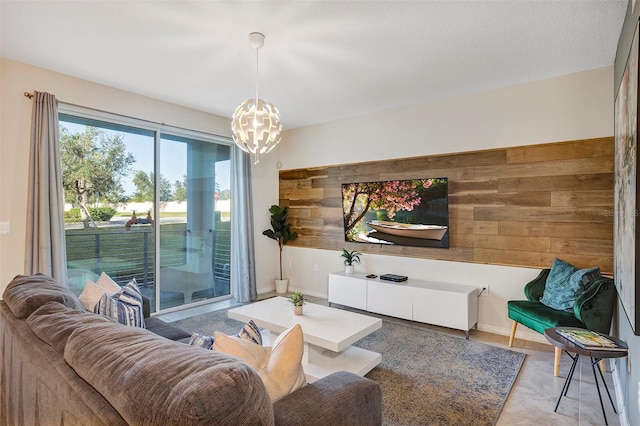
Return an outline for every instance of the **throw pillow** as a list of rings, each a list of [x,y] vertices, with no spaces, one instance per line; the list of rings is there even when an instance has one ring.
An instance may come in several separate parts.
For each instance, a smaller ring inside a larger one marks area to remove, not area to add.
[[[303,350],[304,346],[302,329],[299,323],[279,334],[272,347],[264,347],[244,339],[224,335],[223,333],[215,332],[213,350],[233,356],[243,361],[253,368],[261,378],[273,402],[306,385],[306,379],[302,365]]]
[[[579,270],[575,266],[556,258],[554,262],[546,282],[544,291],[540,302],[547,306],[557,310],[562,310],[571,311],[576,300],[600,275],[600,271],[598,267]]]
[[[262,345],[262,337],[259,329],[253,320],[251,320],[246,324],[242,328],[234,337],[238,337],[252,342],[258,345]],[[188,345],[196,346],[207,349],[212,349],[215,337],[193,332]]]
[[[591,267],[593,268],[582,269],[575,272],[570,276],[568,286],[570,289],[563,305],[564,310],[572,311],[576,301],[595,281],[601,277],[599,267]]]
[[[96,285],[103,288],[108,292],[112,294],[120,290],[121,288],[111,277],[104,272],[102,272],[100,276],[96,282]]]
[[[193,332],[189,341],[189,345],[195,346],[206,349],[212,349],[213,344],[214,340],[213,336],[209,336],[205,335],[195,332]]]
[[[94,308],[94,312],[108,317],[122,324],[137,327],[145,328],[143,313],[143,305],[142,296],[135,279],[132,279],[128,284],[122,287],[120,291],[112,295],[108,295],[107,293],[103,293],[98,302]]]
[[[99,286],[95,283],[90,280],[87,280],[83,290],[79,297],[79,299],[85,308],[90,311],[93,311],[96,304],[102,295],[106,293],[108,294],[105,289]]]
[[[90,280],[86,280],[84,289],[80,295],[79,298],[84,307],[89,311],[93,311],[96,304],[103,294],[106,293],[110,295],[117,293],[122,288],[105,273],[103,271],[101,275],[95,283]]]
[[[259,345],[263,345],[262,336],[260,330],[253,320],[250,320],[239,332],[237,336],[244,339],[251,341]]]

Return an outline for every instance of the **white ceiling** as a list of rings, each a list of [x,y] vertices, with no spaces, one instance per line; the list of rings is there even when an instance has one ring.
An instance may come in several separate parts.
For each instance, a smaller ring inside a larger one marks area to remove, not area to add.
[[[11,59],[229,118],[238,104],[255,94],[255,51],[249,47],[248,33],[256,31],[266,34],[265,47],[260,50],[259,95],[278,106],[285,130],[433,100],[612,65],[628,0],[589,0],[343,1],[55,1],[0,0],[1,56]]]

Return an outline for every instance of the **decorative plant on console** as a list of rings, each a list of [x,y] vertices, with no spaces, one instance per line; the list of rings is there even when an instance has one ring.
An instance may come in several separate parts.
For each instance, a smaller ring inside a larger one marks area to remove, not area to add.
[[[350,274],[354,273],[354,268],[353,263],[360,264],[360,255],[362,254],[354,250],[355,251],[349,251],[343,248],[343,252],[340,256],[344,258],[345,270],[345,274]]]
[[[300,292],[294,292],[288,296],[289,301],[294,305],[294,314],[297,315],[302,315],[303,311],[303,306],[306,300],[305,296]]]
[[[276,293],[284,293],[287,291],[288,279],[283,279],[282,266],[282,257],[283,247],[290,241],[297,239],[298,235],[296,232],[291,232],[290,225],[287,221],[288,215],[288,207],[281,207],[277,205],[272,205],[269,211],[271,215],[270,221],[271,225],[271,229],[264,230],[263,234],[277,242],[279,249],[280,271],[280,279],[275,281],[276,289]]]

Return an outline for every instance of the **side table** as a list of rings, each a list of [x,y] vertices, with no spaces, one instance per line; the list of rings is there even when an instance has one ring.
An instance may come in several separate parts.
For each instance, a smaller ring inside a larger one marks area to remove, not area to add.
[[[566,396],[580,355],[587,356],[591,358],[591,365],[602,411],[606,426],[608,424],[596,371],[597,369],[601,379],[613,408],[614,413],[618,414],[609,390],[600,369],[595,366],[604,359],[624,357],[628,355],[628,348],[626,343],[615,337],[600,333],[605,337],[612,341],[623,350],[592,349],[583,348],[575,344],[558,333],[556,328],[547,328],[544,333],[545,337],[551,344],[567,353],[573,360],[571,367],[564,384],[554,410],[555,413],[563,396]],[[560,327],[566,329],[571,327]]]

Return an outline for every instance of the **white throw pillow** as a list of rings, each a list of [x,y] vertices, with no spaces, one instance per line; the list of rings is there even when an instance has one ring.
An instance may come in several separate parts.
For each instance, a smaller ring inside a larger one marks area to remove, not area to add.
[[[95,284],[92,280],[86,280],[84,289],[80,295],[79,299],[85,308],[90,311],[93,312],[95,306],[103,294],[106,293],[110,296],[121,290],[121,287],[110,278],[107,274],[103,272]]]
[[[102,273],[96,282],[96,285],[103,288],[111,295],[119,291],[120,291],[121,287],[108,275],[104,271]]]
[[[297,324],[278,335],[272,347],[263,347],[245,339],[229,336],[219,332],[214,332],[214,343],[212,349],[235,357],[245,362],[255,370],[261,378],[273,402],[306,385],[306,379],[301,362],[304,348],[302,328]]]

